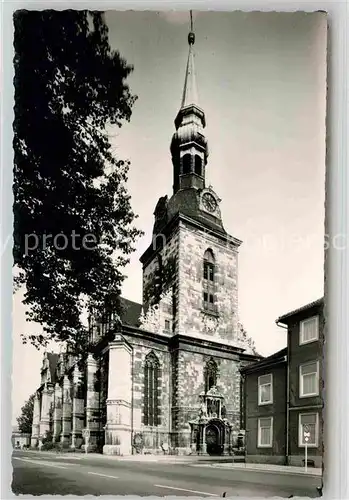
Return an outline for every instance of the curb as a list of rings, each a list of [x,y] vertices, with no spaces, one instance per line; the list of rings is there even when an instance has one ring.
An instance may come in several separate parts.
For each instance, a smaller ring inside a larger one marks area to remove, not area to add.
[[[322,478],[322,475],[314,473],[288,470],[281,470],[265,469],[249,467],[235,467],[232,463],[230,467],[212,463],[210,464],[201,464],[197,463],[195,464],[189,464],[193,467],[205,467],[218,468],[228,470],[243,471],[272,474],[287,475],[300,476],[309,477]]]
[[[206,457],[200,460],[197,456],[189,456],[185,455],[181,456],[172,455],[141,455],[137,457],[137,455],[129,455],[125,456],[115,455],[111,455],[96,453],[87,453],[89,454],[72,452],[61,452],[45,450],[42,451],[38,450],[27,450],[27,454],[33,453],[43,455],[65,458],[78,458],[85,459],[89,458],[119,460],[119,461],[143,463],[181,463],[190,464],[194,463],[199,464],[228,464],[232,461],[228,457],[224,460],[220,459],[214,460],[210,460]]]

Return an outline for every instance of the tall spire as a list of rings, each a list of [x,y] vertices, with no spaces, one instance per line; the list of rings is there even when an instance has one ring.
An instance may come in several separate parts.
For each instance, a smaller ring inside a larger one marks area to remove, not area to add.
[[[183,92],[181,106],[175,120],[176,131],[172,137],[171,148],[172,161],[174,168],[174,182],[173,187],[175,192],[181,189],[195,188],[200,189],[204,188],[205,184],[205,169],[207,161],[208,151],[207,141],[204,135],[205,119],[204,111],[199,107],[194,62],[194,53],[193,46],[195,42],[195,35],[193,31],[192,11],[190,11],[191,30],[188,35],[189,51]]]
[[[198,94],[197,89],[195,69],[194,58],[194,51],[193,46],[195,42],[195,34],[193,30],[193,26],[192,11],[190,11],[190,31],[188,35],[189,52],[188,56],[183,93],[181,107],[188,106],[194,104],[198,105]]]

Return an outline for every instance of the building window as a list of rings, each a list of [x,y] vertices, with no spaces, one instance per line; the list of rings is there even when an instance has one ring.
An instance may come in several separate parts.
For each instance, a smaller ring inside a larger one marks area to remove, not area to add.
[[[299,447],[304,447],[306,443],[305,440],[304,432],[308,432],[310,435],[307,442],[307,446],[312,447],[317,447],[318,445],[319,421],[318,417],[318,413],[307,413],[305,414],[299,414]]]
[[[158,301],[160,297],[162,290],[162,283],[163,267],[162,258],[160,254],[159,254],[156,259],[155,268],[155,277],[154,283],[155,287],[154,294],[154,298]]]
[[[319,320],[318,316],[315,316],[300,322],[300,345],[312,342],[318,340],[319,336]]]
[[[319,365],[318,361],[309,363],[300,366],[300,397],[308,397],[315,396],[319,395]]]
[[[272,374],[267,374],[269,375],[265,375],[258,377],[258,404],[260,405],[264,405],[273,403],[273,381]]]
[[[199,155],[195,155],[195,173],[198,175],[202,176],[202,160],[200,156]]]
[[[159,409],[160,397],[161,377],[159,360],[153,352],[151,352],[145,357],[144,376],[144,425],[149,426],[156,426],[160,425],[160,414]]]
[[[208,249],[204,254],[203,265],[203,289],[204,287],[203,296],[203,309],[209,311],[216,312],[216,307],[215,294],[216,290],[215,275],[215,259],[212,250]]]
[[[267,418],[262,418],[258,419],[258,447],[272,447],[273,431],[273,419],[274,418],[271,417]]]
[[[176,318],[177,308],[177,299],[176,288],[173,284],[172,289],[172,316],[174,322]]]
[[[211,293],[204,292],[203,295],[203,300],[204,310],[215,312],[215,302],[214,295]]]
[[[205,393],[206,393],[213,387],[217,385],[218,372],[218,368],[217,364],[213,358],[211,358],[206,364],[204,371],[205,389]]]
[[[170,331],[170,320],[166,319],[165,320],[165,329],[166,331]]]
[[[206,280],[210,282],[214,282],[215,266],[215,261],[213,253],[211,250],[207,250],[204,255],[204,259],[203,274],[204,280]]]
[[[183,174],[189,174],[191,171],[191,155],[189,154],[185,154],[182,159],[182,165],[183,169],[182,170]]]

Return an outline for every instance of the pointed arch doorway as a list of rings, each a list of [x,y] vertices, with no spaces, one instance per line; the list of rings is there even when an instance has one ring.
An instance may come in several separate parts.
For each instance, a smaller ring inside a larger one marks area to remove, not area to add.
[[[222,455],[224,450],[225,430],[223,423],[219,419],[211,421],[207,424],[205,435],[206,441],[206,449],[208,454],[217,456],[218,455]]]

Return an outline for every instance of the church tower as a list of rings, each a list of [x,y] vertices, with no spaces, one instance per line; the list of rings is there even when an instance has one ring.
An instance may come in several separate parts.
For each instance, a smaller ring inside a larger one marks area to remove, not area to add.
[[[205,168],[207,163],[208,151],[207,141],[204,134],[205,122],[205,116],[204,111],[198,106],[198,96],[195,71],[194,58],[194,51],[195,35],[193,31],[188,34],[189,51],[181,106],[175,120],[176,131],[173,136],[171,146],[174,180],[173,185],[174,193],[180,190],[192,187],[198,189],[203,189],[205,186]]]
[[[149,318],[151,315],[154,329],[173,335],[180,334],[192,337],[224,341],[233,344],[238,340],[238,251],[241,241],[227,234],[223,226],[220,208],[220,199],[211,186],[206,186],[206,173],[208,166],[208,142],[205,136],[206,116],[199,103],[195,70],[195,56],[194,52],[195,38],[191,21],[191,29],[188,36],[189,48],[181,104],[174,122],[175,128],[170,147],[173,167],[173,192],[171,197],[164,196],[159,199],[154,212],[155,219],[152,242],[140,259],[143,266],[143,302],[145,306],[144,325],[149,329]]]

